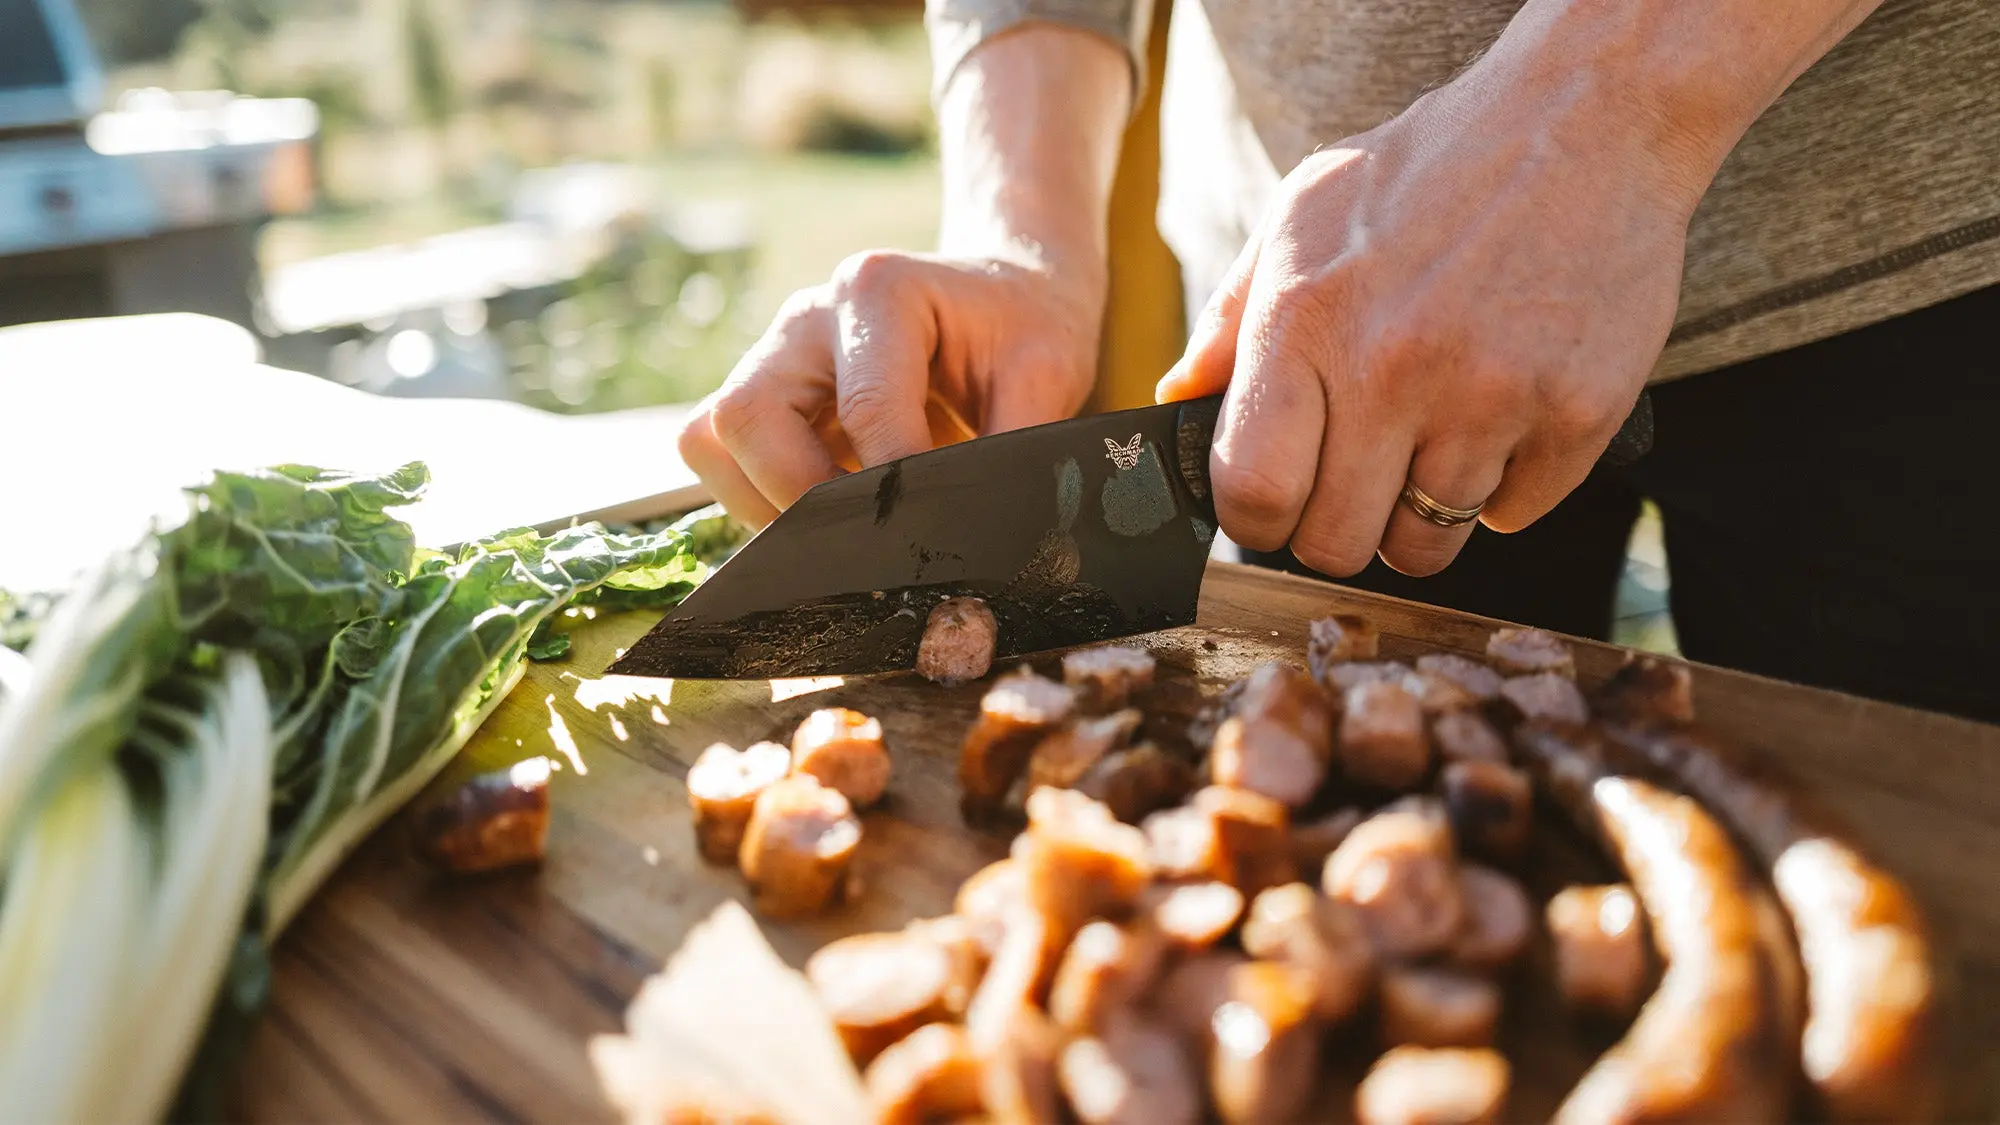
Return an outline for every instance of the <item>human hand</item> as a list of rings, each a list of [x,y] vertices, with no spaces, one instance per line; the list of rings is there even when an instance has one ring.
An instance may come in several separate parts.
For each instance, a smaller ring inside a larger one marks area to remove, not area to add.
[[[1355,574],[1375,555],[1406,574],[1433,574],[1453,560],[1472,528],[1434,526],[1398,500],[1406,479],[1451,508],[1483,506],[1482,522],[1503,532],[1530,525],[1581,482],[1634,402],[1666,339],[1677,303],[1687,222],[1707,180],[1702,160],[1636,107],[1561,83],[1562,78],[1490,56],[1381,127],[1314,154],[1296,167],[1195,329],[1187,354],[1158,388],[1163,402],[1228,390],[1211,458],[1214,493],[1224,532],[1247,548],[1272,551],[1289,543],[1302,562],[1333,575]]]
[[[679,436],[679,453],[732,515],[757,527],[767,523],[814,485],[835,476],[849,457],[863,467],[925,450],[953,438],[1013,429],[1067,417],[1080,409],[1093,386],[1104,297],[1102,279],[1059,271],[1032,252],[991,256],[951,256],[873,251],[846,260],[829,283],[796,292],[718,390],[700,403]]]

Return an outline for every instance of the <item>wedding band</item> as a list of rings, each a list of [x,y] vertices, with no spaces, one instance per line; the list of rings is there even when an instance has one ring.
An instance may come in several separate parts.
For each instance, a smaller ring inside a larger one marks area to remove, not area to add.
[[[1426,493],[1412,481],[1406,481],[1400,497],[1419,517],[1436,526],[1447,528],[1462,526],[1477,519],[1484,507],[1483,503],[1467,509],[1454,508],[1441,503]]]

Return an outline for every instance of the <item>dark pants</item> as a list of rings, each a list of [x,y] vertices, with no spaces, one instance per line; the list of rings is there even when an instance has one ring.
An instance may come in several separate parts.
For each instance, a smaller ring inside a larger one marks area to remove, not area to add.
[[[1675,629],[1689,659],[1991,721],[2000,720],[2000,286],[1840,336],[1653,388],[1657,434],[1652,452],[1627,469],[1600,469],[1548,516],[1513,536],[1478,528],[1456,563],[1440,575],[1417,580],[1375,562],[1347,585],[1589,637],[1605,638],[1630,531],[1644,496],[1663,513]],[[1310,574],[1289,554],[1246,554],[1247,560]]]

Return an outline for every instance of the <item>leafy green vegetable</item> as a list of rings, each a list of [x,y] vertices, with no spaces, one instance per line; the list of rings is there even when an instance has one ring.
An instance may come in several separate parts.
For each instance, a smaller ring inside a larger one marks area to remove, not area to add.
[[[526,654],[567,648],[567,636],[534,638],[568,604],[672,605],[704,575],[689,528],[625,536],[587,525],[546,537],[514,529],[447,553],[420,550],[392,509],[417,498],[428,479],[420,463],[374,478],[296,466],[222,474],[190,492],[186,520],[95,566],[60,598],[0,596],[0,994],[0,1120],[157,1120],[194,1058],[199,1073],[184,1087],[181,1111],[210,1116],[217,1069],[228,1064],[269,989],[265,947],[350,848],[437,773],[518,680]]]

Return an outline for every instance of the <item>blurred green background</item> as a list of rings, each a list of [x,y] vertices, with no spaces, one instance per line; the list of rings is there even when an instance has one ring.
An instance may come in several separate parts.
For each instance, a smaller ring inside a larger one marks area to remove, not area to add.
[[[387,394],[471,393],[511,397],[557,411],[589,411],[692,400],[714,387],[791,290],[822,281],[845,255],[870,247],[930,248],[939,217],[927,55],[918,8],[575,0],[85,0],[79,5],[111,70],[112,93],[153,87],[309,98],[319,107],[318,202],[309,214],[272,221],[262,232],[259,256],[274,310],[298,306],[303,289],[315,310],[353,304],[339,288],[368,288],[371,266],[357,252],[421,245],[439,235],[495,229],[518,215],[539,171],[582,170],[539,188],[589,212],[589,228],[563,237],[582,249],[557,284],[528,286],[470,309],[442,304],[344,326],[277,324],[266,331],[312,344],[274,343],[272,360]],[[438,374],[449,361],[481,368],[476,377]]]

